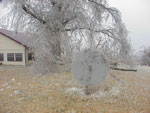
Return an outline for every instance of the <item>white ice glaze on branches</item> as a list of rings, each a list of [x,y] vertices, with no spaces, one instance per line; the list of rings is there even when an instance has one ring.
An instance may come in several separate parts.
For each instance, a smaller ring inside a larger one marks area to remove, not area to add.
[[[33,67],[39,72],[45,73],[53,71],[53,67],[57,60],[71,60],[73,55],[84,48],[96,48],[100,50],[104,53],[107,58],[111,60],[116,59],[126,58],[129,53],[130,47],[127,37],[127,31],[125,26],[121,19],[121,15],[119,11],[115,8],[109,6],[106,0],[43,0],[4,0],[3,3],[11,5],[12,9],[7,15],[0,19],[0,24],[4,26],[9,29],[14,29],[25,33],[29,35],[28,43],[31,47],[35,49],[35,62]],[[61,53],[66,53],[62,58]]]

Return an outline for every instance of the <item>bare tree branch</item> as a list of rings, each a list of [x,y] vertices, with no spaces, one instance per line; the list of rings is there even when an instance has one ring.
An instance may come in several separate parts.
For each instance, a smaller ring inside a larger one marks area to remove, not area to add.
[[[118,11],[114,9],[106,7],[105,5],[95,2],[97,1],[92,0],[88,0],[88,1],[96,4],[97,5],[98,5],[109,12],[112,16],[113,18],[114,16],[115,15],[111,12],[117,12],[118,14]]]
[[[98,30],[93,30],[95,29],[81,27],[80,28],[74,27],[76,28],[66,29],[65,30],[65,31],[69,31],[82,30],[87,30],[92,31],[98,33],[102,33],[106,35],[111,38],[116,39],[118,38],[115,37],[114,37],[110,31],[110,29]],[[120,39],[118,39],[118,40],[119,40]]]
[[[115,12],[119,12],[117,10],[110,8],[107,7],[102,4],[95,2],[97,1],[91,0],[87,0],[90,2],[95,3],[95,4],[100,6],[104,9],[108,11],[108,12],[112,14],[111,10],[112,11]]]
[[[97,44],[96,47],[97,49],[100,44],[102,40],[100,39]]]
[[[46,24],[46,21],[44,20],[40,17],[39,17],[29,10],[29,6],[24,4],[22,4],[22,9],[28,14],[33,17],[41,23],[44,24]]]

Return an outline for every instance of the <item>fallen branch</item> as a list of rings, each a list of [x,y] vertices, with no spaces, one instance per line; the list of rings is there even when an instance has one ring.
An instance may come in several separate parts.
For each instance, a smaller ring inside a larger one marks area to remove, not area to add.
[[[136,72],[138,70],[136,69],[128,69],[116,68],[111,67],[112,70],[116,70],[125,71],[132,71]]]

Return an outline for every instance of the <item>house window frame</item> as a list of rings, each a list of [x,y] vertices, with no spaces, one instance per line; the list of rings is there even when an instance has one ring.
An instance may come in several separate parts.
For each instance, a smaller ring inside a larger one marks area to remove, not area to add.
[[[15,61],[15,56],[14,55],[15,55],[15,53],[7,53],[7,61],[9,61],[9,62],[14,62]],[[10,56],[9,55],[11,54],[12,55],[11,57],[12,57],[13,60],[8,59],[10,58]],[[13,55],[12,54],[13,54]]]
[[[34,53],[28,53],[28,61],[33,61],[34,59]]]
[[[0,62],[4,61],[4,53],[0,53]],[[1,57],[2,55],[2,59],[1,61]]]
[[[22,62],[23,61],[23,57],[22,53],[15,53],[15,61],[18,62]],[[21,59],[22,60],[18,60],[18,59],[20,56],[19,55],[21,55]],[[17,55],[17,54],[18,54],[18,55]]]
[[[7,53],[7,60],[8,62],[22,62],[23,61],[23,54],[22,53]],[[10,56],[8,55],[13,54],[11,57],[12,57],[12,60],[9,60],[9,58],[8,57],[10,57]],[[19,55],[21,55],[21,58],[20,58],[21,60],[18,60],[19,57],[20,57]],[[19,55],[16,54],[19,54]],[[19,57],[18,56],[19,56]],[[18,57],[18,58],[17,57]]]

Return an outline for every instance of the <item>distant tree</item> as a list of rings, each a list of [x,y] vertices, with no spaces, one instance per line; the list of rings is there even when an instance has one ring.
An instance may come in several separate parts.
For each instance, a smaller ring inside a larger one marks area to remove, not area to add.
[[[35,61],[34,65],[35,69],[40,72],[45,73],[53,71],[53,67],[58,60],[62,60],[61,53],[65,51],[66,55],[65,59],[71,59],[73,54],[79,51],[83,48],[96,48],[104,52],[105,55],[110,59],[117,58],[121,58],[119,59],[125,58],[128,54],[130,49],[130,45],[127,38],[127,31],[125,26],[122,22],[119,10],[115,8],[109,6],[106,0],[43,0],[5,0],[2,4],[12,4],[12,10],[4,17],[0,20],[1,24],[9,29],[21,30],[29,35],[29,43],[35,50]]]
[[[145,65],[150,66],[150,47],[146,48],[145,48],[142,53],[141,62],[142,65]]]

